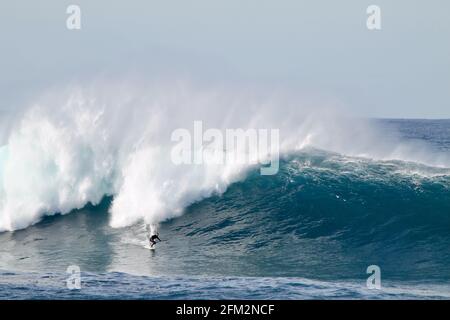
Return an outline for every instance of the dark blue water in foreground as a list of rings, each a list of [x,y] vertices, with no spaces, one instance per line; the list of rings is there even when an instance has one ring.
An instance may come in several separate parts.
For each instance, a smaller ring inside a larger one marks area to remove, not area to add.
[[[0,299],[170,299],[338,299],[450,299],[450,286],[444,284],[390,283],[383,284],[381,290],[367,289],[364,283],[354,281],[340,282],[324,282],[301,278],[269,277],[198,277],[176,276],[164,277],[134,276],[129,274],[113,272],[101,274],[81,273],[81,289],[68,289],[66,283],[68,275],[52,273],[45,274],[17,273],[10,273],[2,272],[0,283]]]
[[[142,224],[122,229],[110,229],[107,211],[111,199],[107,198],[97,207],[89,206],[65,216],[48,217],[38,224],[21,231],[0,234],[0,298],[13,299],[76,299],[80,298],[99,299],[208,299],[227,298],[242,299],[367,298],[371,299],[450,298],[450,168],[432,167],[412,162],[375,160],[348,157],[324,151],[311,149],[283,157],[278,175],[261,177],[255,169],[246,179],[231,186],[224,195],[207,198],[189,207],[184,215],[160,225],[160,233],[164,241],[153,251],[145,249],[145,234]],[[450,120],[380,120],[382,125],[398,131],[404,139],[425,143],[436,156],[448,156],[450,149]],[[379,265],[382,275],[382,290],[369,290],[366,286],[368,265]],[[68,290],[66,268],[71,265],[77,265],[82,271],[82,290]]]

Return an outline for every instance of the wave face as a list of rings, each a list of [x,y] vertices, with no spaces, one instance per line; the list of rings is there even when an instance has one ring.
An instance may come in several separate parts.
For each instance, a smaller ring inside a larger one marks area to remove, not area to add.
[[[402,288],[406,283],[411,288],[418,284],[450,284],[450,169],[432,167],[404,161],[379,161],[345,156],[313,149],[308,149],[288,155],[280,162],[280,172],[273,176],[261,176],[256,169],[249,170],[245,179],[230,185],[224,193],[210,196],[187,207],[184,215],[160,224],[161,242],[155,252],[149,253],[146,248],[145,228],[139,223],[123,228],[109,228],[108,211],[113,199],[106,199],[98,206],[88,206],[69,215],[48,217],[38,224],[17,232],[0,234],[0,270],[48,272],[64,272],[69,265],[78,264],[83,271],[98,273],[120,272],[129,274],[159,276],[274,277],[299,278],[326,281],[332,288],[334,282],[355,283],[363,289],[367,278],[366,270],[369,265],[378,265],[382,271],[383,285],[392,282]],[[313,289],[308,286],[304,289],[310,294]]]
[[[171,134],[177,128],[191,129],[195,120],[203,120],[206,126],[223,130],[227,128],[249,128],[280,129],[281,152],[286,155],[308,147],[313,147],[342,154],[384,160],[395,159],[446,167],[450,164],[448,152],[433,152],[419,141],[402,142],[396,135],[385,136],[371,121],[352,120],[341,115],[339,110],[331,106],[317,108],[318,103],[280,95],[244,94],[236,90],[201,88],[178,82],[167,84],[106,84],[98,82],[90,85],[58,89],[47,93],[9,118],[8,127],[2,129],[1,141],[7,141],[0,149],[0,231],[11,231],[25,228],[39,221],[46,215],[65,214],[89,204],[98,204],[106,196],[114,196],[110,209],[110,225],[114,227],[128,226],[143,220],[147,223],[156,223],[180,216],[189,205],[215,194],[221,194],[234,182],[241,181],[252,167],[239,164],[188,166],[176,166],[171,162],[170,155],[173,144],[170,140]]]
[[[301,276],[334,280],[346,278],[353,279],[363,277],[366,267],[374,263],[382,268],[384,277],[391,279],[425,281],[434,279],[449,280],[450,264],[450,171],[399,161],[389,161],[383,162],[347,157],[314,150],[293,154],[282,161],[280,174],[263,178],[253,171],[245,181],[233,184],[225,194],[204,200],[189,209],[190,218],[186,215],[175,222],[186,235],[201,239],[197,241],[220,250],[225,245],[233,249],[228,252],[233,258],[232,250],[246,262],[231,258],[233,263],[260,275]]]

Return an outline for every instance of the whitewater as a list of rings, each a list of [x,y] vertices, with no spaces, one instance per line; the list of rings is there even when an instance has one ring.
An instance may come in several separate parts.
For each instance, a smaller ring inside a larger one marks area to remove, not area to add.
[[[280,148],[282,157],[307,148],[314,148],[347,156],[378,161],[400,160],[445,169],[450,167],[449,152],[439,152],[418,141],[405,141],[393,132],[390,136],[372,121],[348,117],[338,107],[279,93],[246,93],[233,89],[198,86],[184,81],[144,83],[135,82],[109,83],[100,80],[86,84],[52,88],[21,108],[4,116],[2,122],[0,156],[0,232],[19,230],[41,221],[44,216],[67,213],[90,204],[97,205],[106,197],[113,197],[109,209],[109,223],[111,227],[125,227],[141,222],[156,224],[181,215],[189,205],[215,195],[223,194],[231,184],[243,180],[254,166],[234,163],[181,166],[173,164],[170,157],[172,147],[171,134],[176,128],[192,128],[194,121],[201,120],[209,127],[224,130],[228,128],[260,128],[280,130]],[[409,173],[430,174],[427,170],[417,166]]]

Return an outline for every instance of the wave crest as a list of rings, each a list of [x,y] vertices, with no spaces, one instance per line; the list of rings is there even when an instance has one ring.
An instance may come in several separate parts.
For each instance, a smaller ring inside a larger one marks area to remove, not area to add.
[[[399,159],[429,163],[433,165],[448,165],[448,158],[437,156],[425,148],[401,142],[395,138],[386,142],[370,122],[363,120],[352,120],[342,115],[340,110],[330,106],[317,108],[318,102],[306,103],[297,98],[266,94],[244,94],[240,92],[196,87],[181,81],[168,84],[112,84],[94,83],[89,86],[75,86],[47,93],[21,111],[2,138],[8,142],[0,150],[0,231],[22,229],[40,220],[45,215],[64,214],[90,203],[97,205],[105,195],[115,196],[110,209],[112,227],[127,226],[143,219],[148,223],[157,223],[181,214],[186,206],[212,194],[224,192],[230,184],[243,178],[250,166],[242,164],[176,166],[170,162],[171,132],[178,128],[191,128],[195,120],[203,120],[207,126],[223,130],[227,128],[280,128],[281,152],[286,153],[310,146],[350,155],[382,159]]]

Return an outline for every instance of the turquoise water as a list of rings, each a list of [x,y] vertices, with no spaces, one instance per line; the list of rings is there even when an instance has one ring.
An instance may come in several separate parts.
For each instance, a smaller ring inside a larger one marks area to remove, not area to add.
[[[413,162],[395,161],[379,161],[350,157],[315,149],[308,149],[283,157],[278,175],[262,177],[257,170],[250,172],[245,180],[231,185],[224,194],[212,196],[190,206],[182,216],[162,223],[160,227],[162,241],[154,252],[145,249],[145,232],[141,224],[119,229],[110,229],[108,210],[112,198],[105,197],[99,206],[89,205],[68,215],[47,217],[38,224],[19,231],[0,234],[0,298],[143,298],[147,299],[208,298],[262,299],[267,298],[290,299],[315,298],[449,298],[450,291],[450,168],[432,167]],[[400,120],[383,120],[382,124],[399,130],[405,139],[425,142],[436,154],[447,155],[450,149],[450,121]],[[69,275],[64,272],[70,264],[79,266],[82,272],[82,290],[68,290],[65,281]],[[382,290],[366,289],[366,267],[377,264],[381,270]]]

